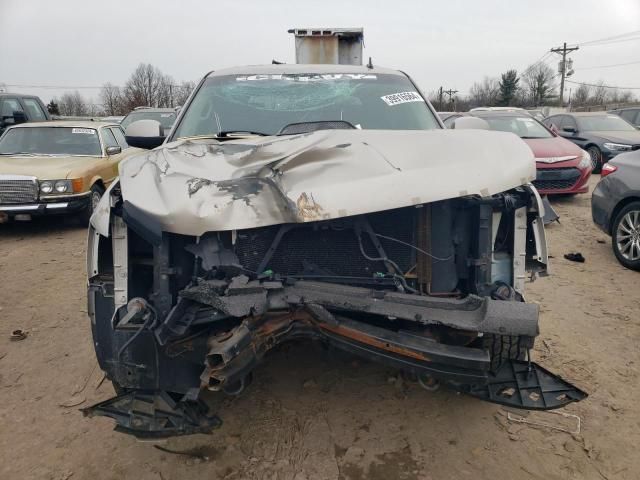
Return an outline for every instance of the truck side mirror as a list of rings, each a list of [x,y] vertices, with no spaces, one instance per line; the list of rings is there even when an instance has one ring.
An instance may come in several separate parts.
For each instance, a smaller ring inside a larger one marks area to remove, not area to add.
[[[23,111],[13,111],[13,114],[14,124],[18,124],[25,123],[27,122],[27,118],[25,112]]]
[[[147,119],[146,119],[133,122],[125,129],[125,135],[128,145],[139,148],[147,149],[151,149],[155,148],[163,143],[166,137],[161,123],[155,120]]]
[[[453,123],[451,128],[456,129],[473,129],[490,130],[490,126],[488,122],[481,118],[476,117],[465,116],[456,119]]]

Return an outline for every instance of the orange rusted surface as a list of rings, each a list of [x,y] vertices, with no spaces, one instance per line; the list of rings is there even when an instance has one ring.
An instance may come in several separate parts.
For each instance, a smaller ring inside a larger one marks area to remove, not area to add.
[[[381,341],[356,330],[339,325],[335,326],[327,324],[317,324],[320,328],[331,332],[377,348],[423,361],[432,361],[427,355],[405,348],[400,347]]]

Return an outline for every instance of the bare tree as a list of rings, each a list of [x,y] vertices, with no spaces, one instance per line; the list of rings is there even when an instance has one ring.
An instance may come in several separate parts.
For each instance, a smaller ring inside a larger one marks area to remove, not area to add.
[[[571,103],[575,106],[579,107],[580,106],[584,106],[588,104],[591,96],[591,88],[589,85],[581,84],[576,90],[571,99]]]
[[[528,67],[521,75],[529,101],[532,106],[537,106],[542,105],[549,99],[554,97],[554,92],[556,87],[554,79],[555,77],[554,71],[547,65],[543,63],[537,63]]]
[[[499,82],[497,78],[485,76],[481,82],[475,82],[471,87],[469,93],[469,101],[471,105],[480,106],[495,106],[498,102],[500,90]]]
[[[175,86],[173,92],[173,106],[181,106],[185,104],[189,96],[195,87],[195,82],[189,81],[183,81],[179,86]]]
[[[602,105],[605,103],[607,96],[607,88],[604,84],[604,80],[599,80],[594,88],[590,103],[593,105]]]
[[[126,83],[124,89],[125,104],[128,111],[138,106],[163,107],[169,107],[171,102],[172,86],[172,79],[168,76],[164,75],[158,68],[150,64],[141,63],[136,69]]]
[[[79,92],[75,91],[76,92],[68,92],[63,94],[59,100],[54,99],[55,103],[58,103],[60,114],[64,116],[84,116],[88,115],[88,108],[87,103]]]
[[[123,115],[127,113],[123,100],[120,88],[110,83],[107,83],[102,86],[99,96],[105,114],[109,116],[119,115]]]

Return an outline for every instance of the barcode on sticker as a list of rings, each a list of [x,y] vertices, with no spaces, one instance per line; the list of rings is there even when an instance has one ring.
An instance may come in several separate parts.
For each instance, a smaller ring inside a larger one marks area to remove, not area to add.
[[[95,130],[94,129],[78,128],[73,128],[72,131],[73,134],[86,134],[93,135],[95,134]]]
[[[424,102],[423,98],[415,91],[411,91],[407,92],[401,92],[393,94],[382,96],[381,98],[387,105],[392,106],[405,103],[414,102]]]

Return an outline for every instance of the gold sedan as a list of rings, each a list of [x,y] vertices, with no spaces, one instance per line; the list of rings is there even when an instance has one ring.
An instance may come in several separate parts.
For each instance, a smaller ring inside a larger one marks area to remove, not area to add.
[[[122,129],[119,124],[85,121],[53,121],[38,123],[25,123],[8,128],[0,138],[0,223],[12,217],[21,220],[29,220],[34,215],[58,214],[65,213],[77,215],[86,223],[109,184],[117,177],[119,161],[143,150],[128,146]]]

